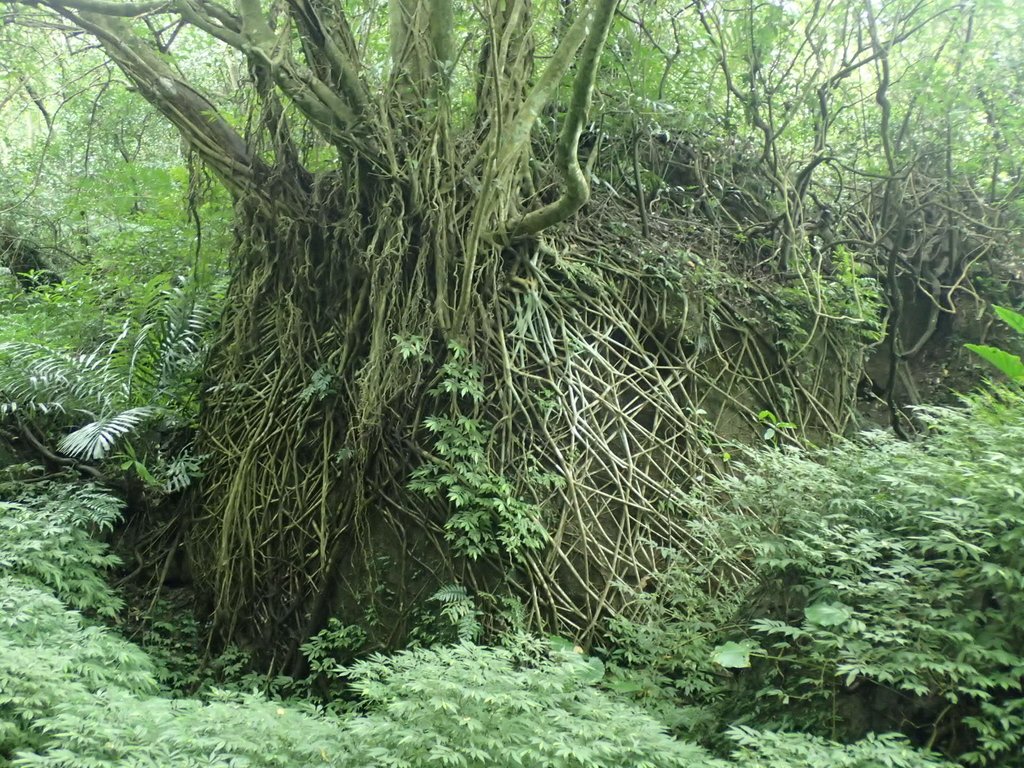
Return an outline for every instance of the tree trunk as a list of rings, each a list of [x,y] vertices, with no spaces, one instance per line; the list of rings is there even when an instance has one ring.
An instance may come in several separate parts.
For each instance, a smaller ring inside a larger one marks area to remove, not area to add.
[[[335,596],[360,573],[365,582],[347,587],[353,599],[371,598],[376,588],[368,581],[389,556],[387,568],[405,570],[404,553],[377,541],[391,528],[399,538],[418,526],[437,535],[443,522],[419,513],[405,486],[411,469],[421,460],[412,437],[424,416],[434,411],[425,392],[443,361],[437,358],[456,329],[442,323],[459,277],[455,247],[461,228],[442,214],[458,208],[454,185],[439,189],[427,166],[423,178],[396,180],[354,174],[330,174],[315,178],[306,211],[282,209],[259,202],[241,206],[237,250],[238,265],[209,373],[210,382],[202,418],[203,452],[208,455],[201,513],[193,525],[193,561],[216,592],[217,620],[229,635],[243,622],[265,628],[269,645],[304,628],[310,615],[336,609]],[[398,348],[402,339],[418,346],[416,355],[403,357]]]

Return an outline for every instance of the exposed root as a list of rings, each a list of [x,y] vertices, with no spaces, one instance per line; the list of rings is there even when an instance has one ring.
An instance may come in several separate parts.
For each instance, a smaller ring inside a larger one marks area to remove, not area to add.
[[[839,368],[821,376],[819,364],[844,349],[828,319],[813,323],[799,360],[784,360],[778,330],[759,325],[752,287],[721,282],[715,256],[723,249],[710,228],[694,229],[694,245],[706,255],[701,263],[665,237],[667,224],[651,220],[652,240],[638,245],[617,222],[633,214],[606,200],[593,204],[585,235],[564,230],[512,248],[482,244],[468,316],[444,317],[465,285],[441,286],[438,273],[457,274],[459,240],[410,217],[401,195],[383,185],[378,189],[372,222],[333,221],[333,211],[367,209],[330,189],[310,217],[294,221],[255,210],[238,248],[241,260],[205,407],[203,451],[212,455],[204,483],[204,512],[192,525],[192,563],[215,594],[219,626],[229,635],[253,625],[263,633],[252,640],[272,648],[300,641],[333,614],[397,629],[379,643],[398,642],[416,608],[442,583],[459,582],[479,593],[504,594],[519,600],[529,626],[588,639],[622,604],[625,590],[648,582],[669,547],[700,557],[710,543],[692,539],[686,491],[722,466],[725,443],[759,429],[758,412],[769,409],[804,431],[841,430],[852,412],[858,361],[841,351]],[[714,575],[718,581],[745,578],[743,570]]]

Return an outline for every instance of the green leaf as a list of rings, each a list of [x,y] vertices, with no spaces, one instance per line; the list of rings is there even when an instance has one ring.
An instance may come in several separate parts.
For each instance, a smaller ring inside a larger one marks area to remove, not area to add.
[[[136,472],[143,481],[152,486],[156,486],[160,484],[156,479],[142,462],[136,461],[132,463]]]
[[[750,640],[739,642],[726,642],[713,649],[711,658],[712,662],[726,668],[734,669],[747,668],[751,666],[750,659],[752,651],[761,649]]]
[[[589,685],[597,684],[604,678],[605,672],[605,667],[603,663],[600,659],[593,657],[582,657],[578,666],[578,679]]]
[[[546,638],[552,650],[557,652],[572,653],[576,653],[578,646],[573,640],[555,635],[548,635]]]
[[[806,607],[804,613],[808,622],[819,626],[828,627],[840,626],[850,619],[854,613],[849,607],[839,602],[832,603],[817,603]]]
[[[106,457],[118,439],[131,432],[148,419],[157,414],[157,409],[147,406],[129,409],[111,416],[102,418],[88,424],[65,436],[59,444],[60,450],[68,455],[91,460],[101,459]]]
[[[1024,335],[1024,315],[1005,307],[995,305],[993,308],[998,316],[1018,334]]]
[[[1010,379],[1019,382],[1024,381],[1024,362],[1017,356],[1000,349],[986,345],[966,344],[965,346],[994,366]]]
[[[605,685],[608,689],[623,694],[630,694],[641,693],[649,690],[649,686],[635,679],[621,678],[615,678],[606,682]]]

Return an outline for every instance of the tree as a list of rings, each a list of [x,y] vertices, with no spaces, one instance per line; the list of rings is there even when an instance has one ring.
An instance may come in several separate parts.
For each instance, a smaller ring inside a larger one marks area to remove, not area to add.
[[[586,636],[621,599],[620,586],[646,586],[666,546],[680,547],[719,584],[714,548],[691,533],[685,492],[722,462],[719,424],[792,423],[803,429],[841,432],[849,422],[866,345],[878,342],[877,276],[895,278],[914,271],[895,258],[897,244],[920,242],[920,265],[935,254],[934,293],[944,302],[992,241],[987,215],[960,216],[951,201],[974,184],[953,170],[953,122],[942,100],[918,97],[928,89],[949,96],[976,27],[950,0],[894,2],[878,12],[861,0],[783,4],[711,3],[684,10],[645,3],[618,13],[613,0],[533,6],[529,0],[493,0],[473,6],[442,0],[394,0],[385,11],[318,0],[115,2],[104,0],[3,1],[22,23],[88,33],[231,191],[236,216],[233,281],[204,386],[199,450],[207,456],[186,539],[193,570],[211,594],[221,630],[264,627],[256,642],[298,644],[335,612],[363,623],[371,612],[400,638],[416,605],[445,583],[519,599],[525,623]],[[614,80],[601,52],[617,15],[627,22],[614,47],[629,92],[605,132],[587,118],[598,77]],[[925,237],[927,198],[909,193],[938,135],[948,150],[943,189],[948,226]],[[688,228],[699,258],[647,216],[674,194],[690,202]],[[614,217],[590,207],[586,233],[573,220],[588,200],[590,172],[620,180]],[[195,72],[214,49],[239,70],[240,93],[218,96]],[[657,130],[664,100],[683,103],[691,129],[712,135],[705,147]],[[744,274],[769,286],[721,278],[707,262],[722,252],[745,255]],[[1006,178],[1012,157],[983,170],[993,200],[1016,193],[1019,177]],[[1000,102],[989,97],[991,142],[1012,147]],[[893,369],[928,341],[892,346]],[[579,142],[585,127],[595,146],[583,166]],[[982,233],[978,247],[962,248],[959,230]],[[899,326],[898,302],[890,299],[889,326]],[[894,152],[886,164],[880,134]],[[650,86],[634,93],[634,74]],[[763,307],[774,322],[762,331]]]
[[[526,411],[502,424],[488,420],[481,387],[500,389],[500,399],[509,407],[532,363],[516,367],[502,334],[512,284],[534,280],[539,261],[558,259],[542,234],[571,217],[587,202],[590,187],[576,154],[617,0],[594,0],[558,23],[558,40],[536,40],[531,0],[464,6],[445,0],[394,0],[388,7],[386,52],[379,42],[380,16],[317,0],[239,1],[231,8],[207,0],[125,3],[102,0],[63,0],[16,11],[22,19],[44,12],[91,34],[141,93],[176,129],[234,195],[237,233],[235,274],[204,396],[203,445],[208,455],[200,509],[191,521],[190,550],[194,568],[215,594],[216,617],[228,633],[243,619],[266,626],[271,641],[320,624],[342,597],[365,595],[366,580],[389,555],[393,561],[424,554],[426,539],[474,559],[515,565],[538,577],[581,566],[568,551],[525,557],[548,547],[535,507],[473,451],[443,455],[447,430],[462,430],[462,440],[498,441],[537,418]],[[181,73],[171,42],[190,33],[202,33],[245,62],[253,109],[244,131]],[[592,606],[581,612],[568,592],[530,586],[534,610],[578,622],[592,618],[604,588],[577,572],[575,588]],[[479,470],[469,503],[488,507],[454,533],[437,509],[461,505],[450,465],[461,458]],[[546,110],[562,116],[552,161],[536,156],[535,125]],[[423,462],[418,496],[406,490],[410,468]],[[571,72],[567,105],[556,103]]]

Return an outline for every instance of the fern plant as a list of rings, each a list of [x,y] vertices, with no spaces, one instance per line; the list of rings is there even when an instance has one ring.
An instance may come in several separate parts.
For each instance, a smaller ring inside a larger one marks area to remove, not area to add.
[[[109,528],[120,513],[120,502],[95,488],[38,484],[0,503],[0,762],[14,750],[45,744],[43,720],[60,706],[81,696],[113,687],[140,693],[156,691],[150,662],[139,650],[83,618],[79,611],[112,618],[122,605],[102,577],[102,571],[117,562],[89,532]]]
[[[472,598],[464,586],[457,584],[442,585],[429,599],[440,604],[440,615],[449,622],[455,630],[459,640],[463,642],[472,642],[480,639],[483,632],[483,627],[480,621],[480,613],[477,609]]]
[[[390,657],[375,657],[347,669],[368,713],[347,724],[353,739],[352,765],[450,765],[471,768],[512,768],[516,766],[551,766],[561,768],[621,768],[625,766],[724,766],[698,746],[670,738],[659,724],[633,707],[598,691],[593,685],[604,675],[601,663],[572,651],[551,650],[539,658],[517,658],[511,651],[461,644],[450,647],[409,651]]]
[[[737,746],[733,756],[737,764],[746,768],[794,768],[801,765],[811,768],[935,768],[942,766],[953,768],[952,764],[943,761],[936,756],[913,748],[899,734],[872,735],[851,744],[844,744],[801,733],[784,733],[738,726],[728,730],[728,736]]]
[[[444,765],[497,768],[527,765],[579,768],[718,766],[701,748],[671,739],[661,726],[633,706],[615,700],[594,687],[603,673],[600,663],[570,651],[549,651],[527,657],[467,644],[369,659],[344,670],[329,662],[344,628],[315,642],[323,671],[349,683],[361,699],[362,715],[334,717],[304,701],[271,701],[263,697],[214,691],[204,699],[175,699],[157,695],[154,666],[140,650],[66,606],[67,602],[101,614],[117,606],[98,571],[112,562],[99,543],[89,540],[87,528],[110,525],[118,504],[96,490],[43,485],[15,501],[0,503],[0,559],[5,567],[0,580],[0,763],[23,767],[97,768],[104,766],[291,766]]]
[[[25,342],[0,342],[0,416],[22,413],[31,417],[48,416],[48,424],[67,430],[56,447],[68,456],[88,461],[105,460],[128,436],[157,421],[167,430],[192,424],[197,406],[197,377],[201,366],[210,318],[208,311],[195,301],[191,293],[179,287],[160,292],[144,310],[141,321],[126,320],[118,337],[89,353],[78,353]],[[182,471],[188,464],[175,464],[174,455],[154,457],[154,465],[168,466],[162,483],[169,491],[183,488]],[[136,470],[147,467],[146,463],[133,461],[121,467]],[[152,479],[151,473],[136,472],[145,479]]]
[[[411,473],[409,489],[450,504],[451,511],[445,523],[445,536],[457,552],[472,559],[501,552],[515,558],[525,551],[543,548],[548,536],[539,505],[521,498],[509,480],[491,466],[487,458],[491,427],[481,419],[462,415],[449,416],[429,416],[423,420],[423,426],[434,439],[432,455]],[[438,384],[430,393],[451,395],[453,399],[467,398],[479,406],[484,392],[480,367],[466,362],[467,352],[457,344],[449,342],[449,358],[442,368]]]

